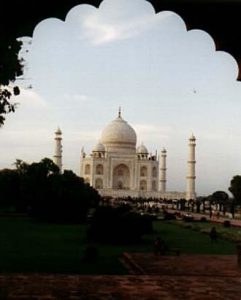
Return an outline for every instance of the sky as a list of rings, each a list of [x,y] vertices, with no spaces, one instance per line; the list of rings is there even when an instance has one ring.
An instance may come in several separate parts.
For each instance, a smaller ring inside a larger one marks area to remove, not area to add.
[[[241,120],[239,112],[241,108],[241,83],[237,81],[238,71],[238,64],[231,55],[222,51],[216,51],[215,42],[207,32],[197,29],[187,31],[185,20],[175,13],[170,11],[155,12],[151,4],[143,0],[104,0],[98,8],[84,4],[73,7],[67,14],[64,21],[56,18],[45,19],[36,26],[31,37],[20,37],[24,44],[18,56],[24,57],[24,73],[15,83],[21,87],[21,94],[12,100],[19,103],[16,113],[8,115],[5,125],[0,129],[0,168],[12,168],[16,158],[30,163],[46,157],[52,158],[54,154],[54,132],[59,126],[63,133],[63,161],[64,169],[70,169],[79,175],[81,147],[89,154],[99,140],[103,129],[117,116],[119,105],[122,109],[122,116],[137,132],[137,146],[143,142],[150,152],[160,151],[164,146],[167,150],[167,190],[172,191],[185,191],[186,183],[188,152],[188,139],[193,133],[197,138],[196,155],[196,190],[198,195],[208,195],[217,190],[228,190],[230,181],[233,176],[241,173]]]

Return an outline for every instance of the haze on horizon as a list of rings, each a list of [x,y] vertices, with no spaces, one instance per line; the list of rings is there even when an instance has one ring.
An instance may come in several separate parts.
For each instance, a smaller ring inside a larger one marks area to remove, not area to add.
[[[88,154],[101,137],[101,132],[109,122],[117,116],[119,106],[122,106],[122,116],[136,131],[139,145],[142,141],[150,152],[160,151],[164,146],[167,150],[167,190],[172,191],[185,191],[188,153],[188,138],[193,132],[197,139],[196,189],[198,195],[206,195],[218,190],[227,190],[232,176],[240,174],[241,166],[241,119],[239,115],[241,108],[241,83],[237,81],[238,66],[234,58],[229,54],[215,49],[215,42],[209,34],[198,29],[187,31],[184,20],[174,12],[164,11],[156,14],[151,4],[143,0],[104,0],[98,8],[83,4],[74,7],[67,13],[65,21],[54,18],[45,19],[37,25],[31,37],[21,37],[24,42],[20,55],[25,59],[24,76],[16,81],[21,87],[21,95],[15,99],[20,105],[14,114],[7,116],[6,123],[1,130],[1,155],[0,168],[10,168],[17,158],[28,162],[37,161],[45,157],[54,157],[54,132],[59,125],[63,133],[63,163],[65,169],[71,169],[79,175],[80,157],[80,150],[83,146]]]

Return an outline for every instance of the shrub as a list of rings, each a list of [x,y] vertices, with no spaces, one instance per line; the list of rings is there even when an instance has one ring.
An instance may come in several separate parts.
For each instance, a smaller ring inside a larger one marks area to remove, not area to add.
[[[207,220],[207,218],[205,217],[201,217],[199,221],[202,222],[206,222]]]
[[[149,234],[153,232],[153,230],[152,221],[156,219],[157,218],[149,215],[142,215],[141,218],[142,222],[141,220],[142,232],[145,234]]]
[[[226,227],[230,227],[231,225],[230,221],[228,220],[226,220],[223,222],[223,226]]]
[[[84,251],[83,260],[87,262],[95,262],[97,259],[99,255],[98,250],[95,246],[90,245],[86,247]]]
[[[186,222],[193,222],[194,220],[193,216],[189,215],[184,215],[183,217],[183,221]]]
[[[181,218],[182,216],[181,212],[175,212],[175,216]]]
[[[96,211],[94,215],[87,234],[88,239],[91,240],[103,242],[120,243],[133,243],[138,242],[143,234],[150,233],[152,232],[152,218],[147,216],[142,216],[137,213],[130,211],[123,210],[123,208],[103,207],[99,207]]]
[[[176,220],[176,216],[174,212],[173,214],[171,213],[167,213],[167,211],[164,215],[164,220]]]

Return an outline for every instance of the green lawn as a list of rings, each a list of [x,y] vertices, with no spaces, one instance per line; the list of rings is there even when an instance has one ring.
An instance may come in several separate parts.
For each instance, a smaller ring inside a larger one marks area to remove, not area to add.
[[[195,231],[200,231],[208,234],[214,225],[218,233],[218,237],[222,239],[226,239],[230,241],[234,241],[235,243],[240,242],[241,242],[241,228],[237,227],[224,227],[223,224],[214,223],[210,222],[192,222],[188,223],[183,221],[175,221],[170,223],[178,224],[183,227],[189,227],[193,229]]]
[[[177,247],[181,249],[181,253],[192,253],[231,254],[235,253],[235,245],[227,241],[219,240],[217,244],[211,243],[208,236],[179,226],[164,222],[154,222],[155,233],[144,237],[142,243],[138,245],[128,246],[123,245],[121,246],[101,244],[96,245],[99,252],[99,258],[95,263],[90,263],[83,261],[83,255],[86,245],[86,240],[85,236],[86,230],[86,225],[56,225],[44,223],[38,223],[25,218],[0,218],[0,272],[50,272],[69,273],[92,274],[125,274],[126,270],[122,266],[118,259],[124,251],[131,252],[148,252],[152,251],[153,242],[156,236],[161,236],[168,243],[170,247]]]
[[[192,254],[228,254],[236,254],[236,249],[235,244],[223,239],[218,239],[218,243],[212,242],[211,243],[209,235],[173,224],[173,222],[165,222],[163,227],[163,222],[154,222],[154,228],[167,243],[171,247],[176,248],[180,248],[181,253]],[[214,225],[208,223],[197,223],[202,227],[208,229]],[[221,232],[221,227],[216,226],[218,232]],[[225,230],[231,231],[236,230],[232,228],[226,229]]]

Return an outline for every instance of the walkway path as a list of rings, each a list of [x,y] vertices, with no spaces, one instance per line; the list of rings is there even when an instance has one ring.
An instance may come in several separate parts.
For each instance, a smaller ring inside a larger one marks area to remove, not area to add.
[[[129,258],[145,273],[142,275],[98,275],[90,276],[84,275],[50,274],[0,274],[0,299],[9,300],[120,300],[150,300],[154,299],[179,300],[241,300],[241,269],[237,268],[236,256],[213,256],[203,255],[184,256],[156,256],[153,254],[137,254],[129,254]]]
[[[223,224],[224,221],[227,220],[231,222],[229,223],[233,226],[237,227],[241,227],[241,220],[237,219],[231,219],[227,217],[220,216],[219,218],[215,216],[212,216],[210,219],[209,215],[204,214],[200,213],[196,213],[184,211],[177,210],[168,208],[167,211],[171,213],[173,213],[177,212],[183,214],[181,215],[189,214],[193,216],[195,220],[196,219],[201,219],[199,218],[204,217],[208,220],[214,223],[218,223]]]

